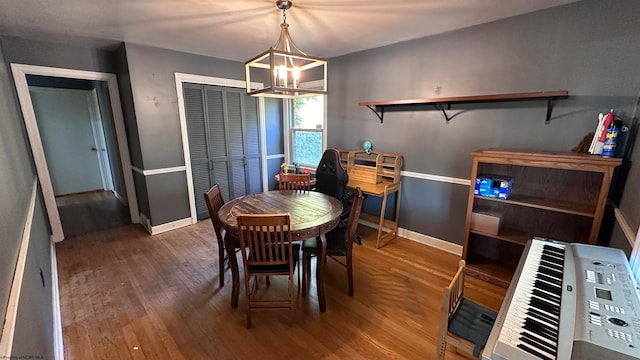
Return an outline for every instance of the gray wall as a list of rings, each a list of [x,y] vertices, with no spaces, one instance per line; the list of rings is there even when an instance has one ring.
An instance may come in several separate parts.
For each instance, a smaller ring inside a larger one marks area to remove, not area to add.
[[[12,37],[2,37],[5,56],[7,63],[15,63],[36,65],[81,70],[115,73],[115,64],[113,60],[113,56],[111,52],[94,49],[77,47],[67,44],[56,44],[35,40]]]
[[[26,260],[23,282],[18,307],[12,354],[17,358],[31,356],[40,356],[44,359],[53,359],[54,350],[52,293],[51,262],[51,256],[49,242],[49,230],[42,197],[38,196],[36,203],[31,231],[30,244]]]
[[[620,190],[621,197],[619,201],[619,209],[632,231],[635,232],[639,230],[640,226],[640,187],[636,184],[640,183],[640,146],[630,146],[628,149],[629,153],[627,161],[623,164],[624,168],[628,172],[621,172],[626,178],[626,182],[623,189]],[[629,256],[632,250],[632,247],[627,239],[617,221],[613,227],[611,239],[611,245],[624,250]],[[640,126],[639,115],[640,117],[640,109],[637,108],[640,106],[640,95],[638,101],[633,118],[632,132],[637,131]]]
[[[640,85],[639,69],[640,57],[640,25],[636,16],[640,11],[640,2],[631,0],[615,1],[589,0],[444,34],[401,43],[331,59],[329,75],[328,126],[328,147],[360,148],[363,140],[371,140],[376,150],[404,155],[404,171],[469,179],[471,167],[470,152],[479,148],[496,147],[569,151],[586,134],[593,131],[597,123],[597,114],[612,108],[628,124],[632,115]],[[401,227],[458,244],[462,244],[468,186],[424,180],[404,178],[400,223]],[[438,110],[386,112],[383,125],[369,109],[357,105],[359,101],[389,100],[538,91],[544,90],[568,90],[571,98],[556,102],[550,124],[543,124],[547,109],[544,102],[524,102],[453,105],[451,112],[455,116],[448,125]]]
[[[242,80],[244,79],[244,67],[242,63],[133,44],[125,44],[126,58],[131,89],[139,142],[140,157],[135,165],[143,170],[150,170],[182,166],[184,163],[175,80],[175,72]],[[185,171],[145,176],[136,175],[136,187],[140,194],[140,183],[144,180],[148,205],[140,204],[141,213],[147,216],[153,226],[190,217],[186,176]]]
[[[35,172],[21,117],[18,112],[17,99],[9,73],[4,39],[0,39],[0,170],[0,196],[0,262],[0,320],[5,318],[10,290],[14,274],[35,176]],[[52,327],[53,323],[50,280],[51,276],[49,229],[43,218],[42,204],[40,199],[37,203],[31,231],[31,236],[18,310],[13,356],[33,354],[41,355],[47,358],[53,358],[53,346]],[[46,281],[43,287],[40,278],[40,268]],[[26,333],[24,325],[29,322],[32,329]],[[29,353],[20,353],[25,349],[29,349]]]

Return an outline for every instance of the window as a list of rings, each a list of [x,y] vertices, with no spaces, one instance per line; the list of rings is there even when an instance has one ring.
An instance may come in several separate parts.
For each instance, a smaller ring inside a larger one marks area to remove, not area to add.
[[[321,158],[323,151],[323,145],[325,113],[325,96],[321,95],[319,96],[296,99],[292,100],[290,136],[290,160],[303,167],[309,167],[315,169]]]

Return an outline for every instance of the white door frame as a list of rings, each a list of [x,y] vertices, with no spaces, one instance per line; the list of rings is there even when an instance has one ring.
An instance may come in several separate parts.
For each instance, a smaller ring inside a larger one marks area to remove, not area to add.
[[[190,156],[187,127],[186,113],[184,105],[183,88],[184,83],[190,83],[219,86],[223,86],[246,89],[246,81],[182,73],[175,72],[175,76],[182,141],[188,191],[191,216],[191,220],[194,225],[197,221],[197,213],[194,192],[193,179]],[[263,191],[268,188],[266,149],[266,132],[264,112],[264,97],[258,97],[258,115],[261,155],[262,177]],[[255,89],[263,88],[263,84],[252,82],[251,87]]]
[[[55,199],[52,185],[45,157],[27,82],[26,75],[36,75],[100,81],[106,81],[108,85],[112,110],[116,131],[116,136],[120,153],[130,214],[132,223],[139,223],[139,213],[129,153],[116,76],[113,74],[89,71],[39,66],[12,63],[11,68],[18,97],[38,176],[42,189],[43,196],[52,232],[51,238],[55,243],[64,240],[64,235]]]
[[[96,88],[92,89],[87,97],[91,120],[92,129],[97,151],[99,166],[103,184],[103,189],[107,191],[114,191],[113,180],[109,156],[108,152],[106,150],[106,141],[104,129],[104,123],[99,108]]]

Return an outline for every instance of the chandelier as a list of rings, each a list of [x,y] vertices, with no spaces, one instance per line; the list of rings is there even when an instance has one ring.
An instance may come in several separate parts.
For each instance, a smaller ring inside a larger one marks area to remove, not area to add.
[[[277,0],[276,5],[282,12],[283,21],[279,38],[275,45],[268,50],[245,62],[246,84],[247,95],[280,98],[297,98],[323,95],[327,93],[327,59],[307,55],[296,47],[291,38],[288,30],[289,26],[286,22],[286,12],[294,4],[290,1]],[[260,89],[251,89],[251,79],[258,82],[262,82],[266,85]]]

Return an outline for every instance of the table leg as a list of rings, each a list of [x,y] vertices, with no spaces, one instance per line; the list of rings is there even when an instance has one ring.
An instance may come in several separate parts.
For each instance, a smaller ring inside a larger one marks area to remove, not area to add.
[[[225,247],[229,261],[229,265],[231,269],[232,275],[232,287],[231,304],[232,308],[236,309],[238,305],[239,287],[239,271],[237,259],[235,249],[233,236],[232,236],[227,233],[225,237]]]
[[[324,234],[319,237],[320,241],[317,241],[317,248],[316,252],[318,256],[317,255],[316,268],[316,285],[317,289],[320,312],[326,312],[326,303],[324,283],[324,273],[326,253],[326,238]]]

